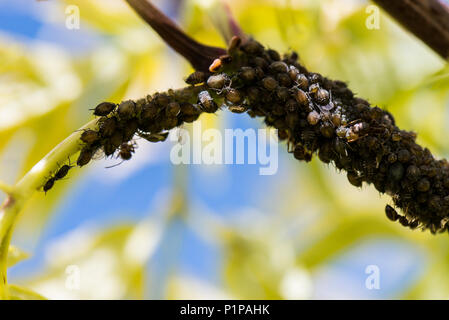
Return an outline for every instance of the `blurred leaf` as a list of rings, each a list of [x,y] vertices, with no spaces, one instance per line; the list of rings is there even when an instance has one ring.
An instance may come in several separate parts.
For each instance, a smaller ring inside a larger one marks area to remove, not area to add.
[[[219,288],[216,287],[200,279],[191,277],[183,276],[174,276],[169,279],[166,299],[173,300],[191,299],[196,300],[228,300],[233,299],[233,296]]]
[[[29,256],[29,254],[16,247],[12,245],[10,245],[9,248],[7,262],[8,263],[8,267],[11,267],[19,262],[28,258]]]
[[[394,224],[385,218],[381,219],[371,215],[351,215],[345,216],[339,219],[333,219],[317,224],[312,232],[316,233],[321,231],[323,233],[317,241],[308,247],[297,256],[298,261],[304,264],[307,268],[312,269],[334,257],[344,250],[366,238],[379,237],[407,237],[409,241],[427,238],[418,230],[410,230]]]
[[[126,298],[143,299],[146,274],[146,264],[153,254],[158,245],[163,227],[160,223],[154,220],[148,220],[136,225],[123,223],[119,226],[110,227],[103,230],[80,229],[73,231],[60,239],[56,240],[48,250],[48,259],[47,266],[43,274],[24,281],[28,286],[52,299],[122,299]]]
[[[10,284],[8,287],[10,298],[10,299],[15,300],[46,300],[46,298],[39,294],[29,289],[15,285]]]
[[[143,23],[125,1],[117,0],[110,0],[106,2],[99,0],[80,0],[75,3],[79,8],[80,16],[82,20],[82,23],[87,23],[93,28],[105,33],[116,34],[121,32],[125,29]],[[69,5],[73,5],[73,1],[64,1]],[[64,18],[64,13],[61,11],[61,19]]]

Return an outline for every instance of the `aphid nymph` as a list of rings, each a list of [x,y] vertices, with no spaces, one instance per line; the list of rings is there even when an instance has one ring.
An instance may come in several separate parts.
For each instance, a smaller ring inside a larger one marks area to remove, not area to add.
[[[215,103],[210,94],[208,91],[201,91],[198,95],[198,101],[201,108],[206,112],[211,113],[215,112],[218,108],[217,104]]]
[[[45,193],[53,187],[54,185],[55,179],[56,181],[55,177],[51,177],[50,179],[46,181],[46,182],[43,186],[43,190]]]
[[[131,100],[127,100],[120,103],[117,110],[120,117],[120,118],[127,119],[134,117],[136,114],[136,104]]]
[[[100,138],[99,134],[97,131],[91,130],[87,130],[82,133],[80,138],[81,140],[82,141],[87,144],[91,144],[99,140]]]
[[[139,133],[138,135],[143,138],[150,142],[154,142],[152,143],[158,142],[162,142],[166,140],[168,136],[169,132],[166,132],[162,133],[151,133],[153,134]]]
[[[132,155],[135,151],[135,144],[131,143],[123,143],[120,147],[119,155],[122,160],[127,160],[131,159]]]
[[[398,220],[399,216],[395,209],[391,206],[387,204],[385,208],[385,212],[387,217],[392,221],[394,221]]]
[[[222,66],[222,61],[219,59],[215,59],[209,67],[209,71],[212,72],[217,72]]]
[[[116,104],[109,102],[102,102],[94,108],[94,115],[97,116],[106,116],[112,112],[116,107]]]
[[[54,177],[57,180],[63,179],[68,173],[71,168],[74,166],[66,164],[59,168]]]
[[[185,81],[187,84],[194,85],[202,83],[206,81],[207,75],[205,72],[199,71],[195,71],[187,77]]]
[[[94,153],[94,151],[90,148],[86,147],[82,149],[77,160],[77,164],[80,168],[81,167],[85,165],[90,162]]]

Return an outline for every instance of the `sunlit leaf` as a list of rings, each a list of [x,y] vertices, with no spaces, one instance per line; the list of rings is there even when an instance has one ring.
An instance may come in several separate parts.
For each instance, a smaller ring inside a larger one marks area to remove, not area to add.
[[[11,285],[8,285],[9,298],[13,300],[45,300],[47,299],[43,296],[27,288],[22,287],[17,285],[9,284]]]
[[[7,262],[8,262],[8,267],[10,267],[18,263],[23,260],[27,259],[29,256],[29,254],[16,247],[12,245],[9,246]]]

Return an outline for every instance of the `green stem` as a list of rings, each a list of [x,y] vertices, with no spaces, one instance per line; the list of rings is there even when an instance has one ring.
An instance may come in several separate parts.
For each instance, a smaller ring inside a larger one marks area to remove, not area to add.
[[[35,191],[39,190],[54,171],[57,170],[59,165],[66,162],[70,156],[79,152],[82,147],[80,140],[80,136],[83,130],[96,128],[98,122],[94,119],[89,122],[80,129],[76,131],[59,144],[34,166],[16,185],[11,188],[7,198],[0,208],[0,299],[8,299],[7,276],[7,260],[9,247],[15,223],[19,214],[27,201]]]
[[[0,189],[7,193],[8,197],[0,208],[0,299],[8,299],[7,270],[7,265],[8,251],[15,222],[26,202],[32,195],[36,191],[40,190],[52,174],[58,169],[61,164],[66,163],[69,157],[80,151],[83,145],[80,139],[82,132],[87,129],[98,130],[98,121],[94,119],[72,134],[59,144],[42,159],[14,186],[8,186],[0,182]],[[190,86],[179,89],[173,90],[173,95],[183,97],[188,100],[196,99],[199,92],[208,89],[206,85],[200,85],[198,86]],[[210,91],[211,95],[215,97],[217,96],[215,92]]]

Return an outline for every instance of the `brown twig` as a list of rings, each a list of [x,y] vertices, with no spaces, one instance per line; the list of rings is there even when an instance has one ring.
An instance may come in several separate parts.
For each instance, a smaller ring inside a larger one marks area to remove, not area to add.
[[[184,32],[168,17],[158,9],[148,0],[126,0],[131,7],[161,36],[161,38],[177,52],[187,59],[196,70],[207,72],[210,65],[216,58],[226,53],[225,49],[201,44],[189,36]]]
[[[444,59],[449,59],[449,6],[441,0],[372,0],[381,7],[404,27],[424,42]]]

